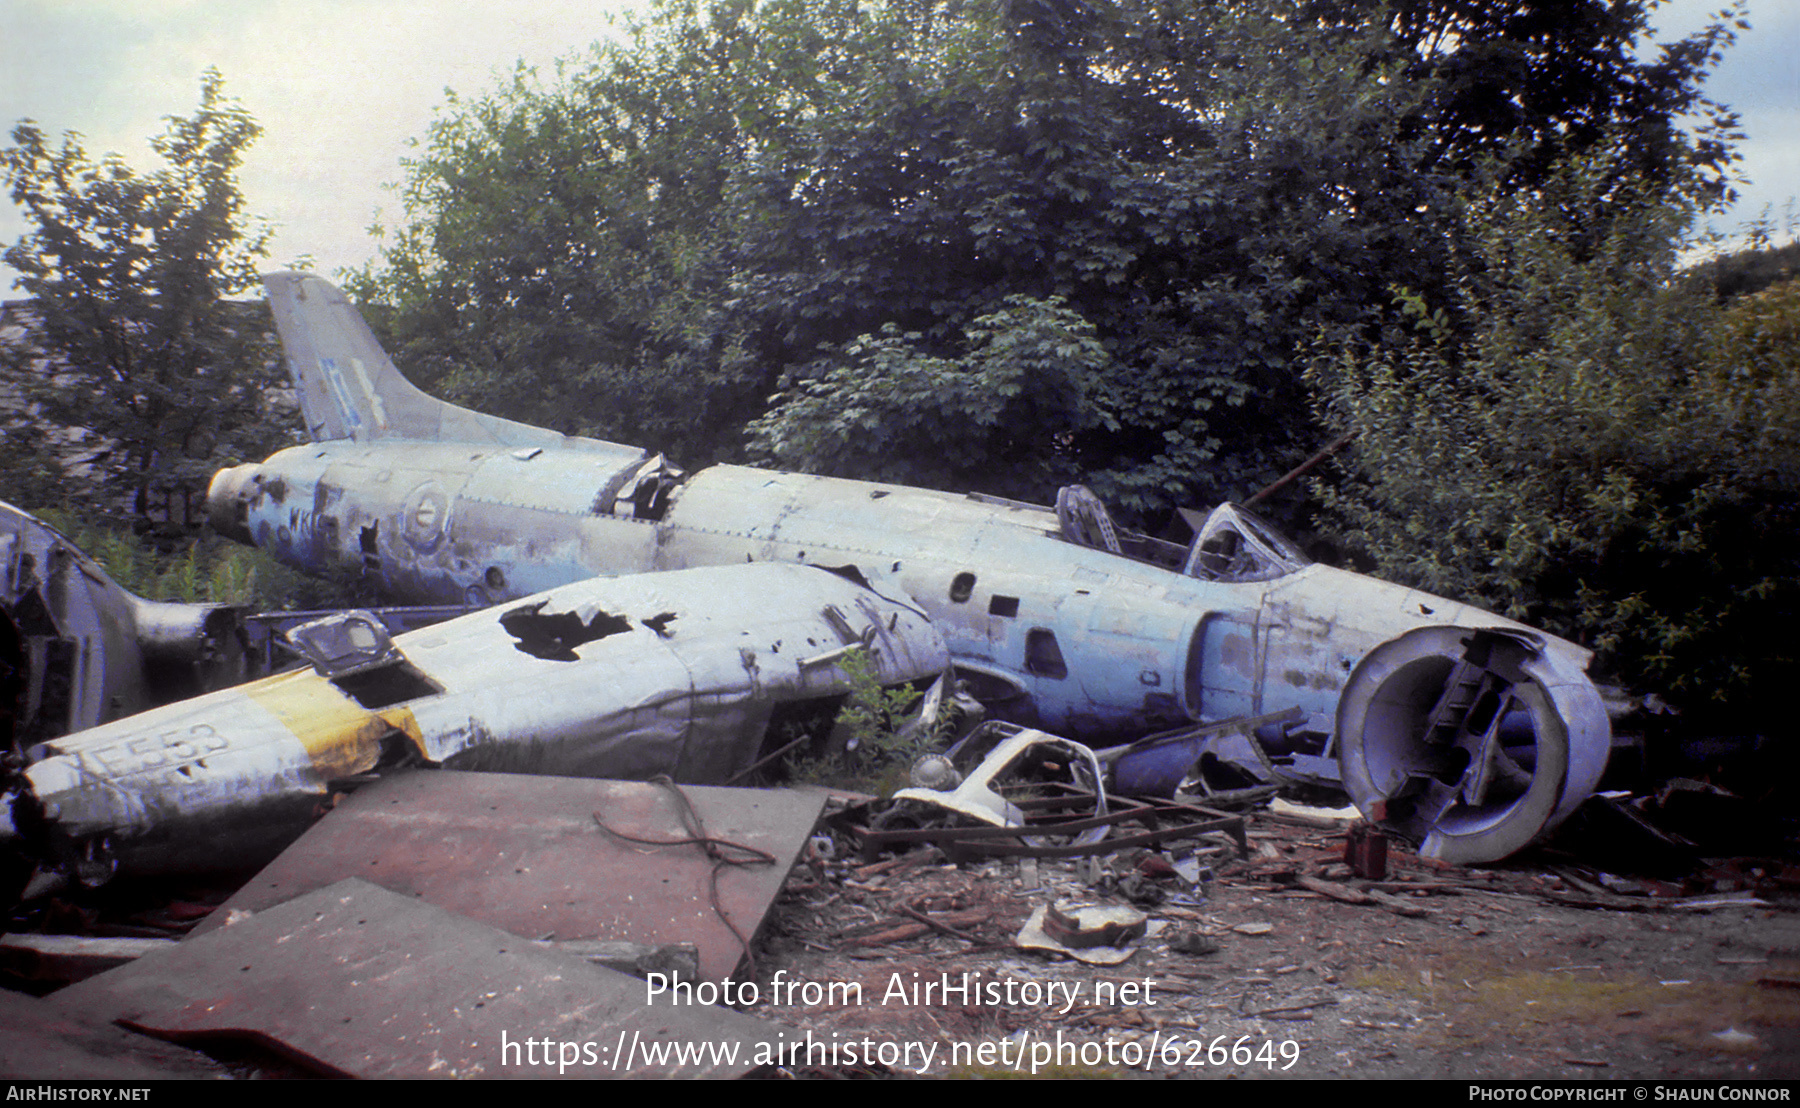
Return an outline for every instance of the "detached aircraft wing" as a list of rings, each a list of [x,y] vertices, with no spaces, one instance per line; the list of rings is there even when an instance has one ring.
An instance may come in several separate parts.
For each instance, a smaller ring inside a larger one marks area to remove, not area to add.
[[[958,677],[993,715],[1097,746],[1199,722],[1293,712],[1301,721],[1291,737],[1314,767],[1340,783],[1367,816],[1444,860],[1481,863],[1515,852],[1553,828],[1596,788],[1610,748],[1610,722],[1586,670],[1589,655],[1576,645],[1461,603],[1311,562],[1276,531],[1234,505],[1217,507],[1186,546],[1120,528],[1086,489],[1064,489],[1055,506],[722,464],[690,474],[642,448],[568,436],[470,411],[429,397],[404,379],[342,294],[314,275],[279,272],[265,281],[313,442],[217,474],[208,497],[214,527],[308,572],[361,574],[395,602],[504,604],[594,578],[702,573],[760,564],[822,568],[865,592],[899,627],[908,612],[938,641]],[[724,591],[762,589],[744,578],[699,578]],[[404,701],[418,718],[432,692],[416,688]],[[773,619],[791,616],[772,590],[762,608]],[[865,633],[825,618],[840,635]],[[603,759],[585,772],[615,772]]]

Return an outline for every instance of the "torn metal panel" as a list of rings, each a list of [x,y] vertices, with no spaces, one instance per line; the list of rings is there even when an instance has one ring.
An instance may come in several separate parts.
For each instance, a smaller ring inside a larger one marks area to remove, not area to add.
[[[1242,744],[1252,765],[1270,780],[1279,775],[1251,733],[1263,724],[1280,724],[1295,721],[1302,715],[1297,708],[1259,716],[1239,717],[1212,724],[1200,725],[1150,736],[1128,745],[1097,752],[1098,760],[1111,767],[1110,789],[1126,795],[1171,797],[1194,775],[1198,764],[1208,755],[1232,757],[1234,744]]]
[[[758,1051],[781,1039],[782,1028],[719,1007],[647,1003],[647,984],[426,903],[353,878],[311,893],[65,989],[56,997],[60,1008],[177,1040],[223,1035],[247,1036],[327,1073],[361,1077],[734,1077],[753,1069]],[[579,1044],[572,1056],[559,1051],[546,1066],[542,1047],[527,1055],[525,1040]],[[718,1051],[688,1051],[715,1043]]]
[[[353,874],[391,890],[520,935],[564,941],[607,940],[645,944],[692,943],[699,948],[701,976],[718,981],[732,973],[744,952],[740,940],[712,908],[713,863],[698,845],[650,846],[609,835],[596,821],[631,838],[663,841],[688,838],[675,797],[664,787],[649,783],[416,770],[398,773],[352,793],[193,931],[197,935],[218,929],[234,911],[260,911]],[[722,869],[717,880],[719,906],[746,938],[755,933],[824,808],[823,790],[759,790],[685,786],[708,835],[768,854],[774,863]]]
[[[803,664],[821,648],[839,645],[840,625],[852,627],[885,686],[937,675],[948,664],[943,645],[923,616],[836,575],[800,566],[746,565],[632,578],[586,580],[514,608],[486,610],[386,641],[373,618],[352,613],[322,623],[315,669],[284,674],[38,745],[22,775],[13,814],[34,856],[95,884],[119,866],[144,872],[234,866],[265,860],[305,828],[340,781],[409,760],[456,769],[636,779],[666,774],[684,782],[724,782],[755,760],[776,707],[806,701],[836,702],[849,693],[849,678],[837,664]],[[541,651],[521,612],[538,619],[565,612],[585,629],[605,614],[611,633]]]
[[[154,602],[135,596],[118,585],[90,558],[49,525],[8,504],[0,503],[0,748],[19,751],[33,743],[243,680],[244,664],[239,609],[225,605]]]
[[[914,801],[944,808],[996,827],[1020,827],[1025,820],[1019,807],[995,790],[1002,780],[1032,753],[1055,752],[1071,759],[1070,769],[1078,775],[1085,772],[1088,786],[1093,789],[1095,816],[1107,815],[1106,793],[1099,785],[1105,774],[1093,751],[1080,744],[1052,735],[999,722],[983,723],[949,754],[960,780],[939,777],[951,785],[947,788],[906,788],[893,793],[896,801]]]
[[[432,401],[404,381],[336,289],[306,274],[270,276],[269,292],[318,442],[218,475],[208,507],[221,529],[306,569],[368,573],[394,598],[422,602],[519,599],[533,590],[595,574],[644,574],[751,561],[830,566],[853,576],[884,598],[910,606],[936,627],[963,678],[991,715],[1098,746],[1188,724],[1297,709],[1309,717],[1336,720],[1347,680],[1370,652],[1420,627],[1463,627],[1530,634],[1530,629],[1491,613],[1311,562],[1269,525],[1233,504],[1214,509],[1185,548],[1119,527],[1092,494],[1073,486],[1058,496],[1060,510],[994,498],[722,465],[687,474],[630,447],[494,430],[470,412]],[[1559,672],[1582,673],[1589,656],[1573,643],[1538,634],[1536,650]],[[1611,743],[1581,720],[1565,720],[1582,762],[1605,757]],[[548,476],[542,492],[524,477],[536,465]],[[841,643],[807,656],[825,660]]]
[[[171,938],[107,937],[55,934],[13,933],[0,938],[0,969],[17,978],[36,981],[70,982],[82,979],[129,962],[175,941]]]
[[[1149,920],[1143,913],[1129,907],[1109,905],[1088,905],[1059,901],[1036,909],[1015,938],[1015,944],[1022,949],[1038,950],[1060,954],[1088,964],[1101,965],[1120,965],[1129,959],[1148,932]]]

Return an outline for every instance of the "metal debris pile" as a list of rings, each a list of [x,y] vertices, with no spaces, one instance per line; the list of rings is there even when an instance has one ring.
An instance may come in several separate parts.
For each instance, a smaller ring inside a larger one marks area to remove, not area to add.
[[[811,789],[746,789],[421,770],[392,773],[356,789],[249,883],[207,899],[168,900],[130,916],[69,909],[51,927],[85,934],[20,934],[0,940],[0,970],[46,997],[15,995],[1,1008],[0,1067],[31,1076],[591,1076],[884,1075],[905,1070],[865,1062],[832,1067],[783,1060],[781,1043],[861,1029],[876,1006],[774,1005],[772,985],[803,959],[874,991],[910,974],[934,981],[950,956],[1011,982],[1059,982],[1069,990],[1155,980],[1166,993],[1156,1017],[1259,1032],[1328,1017],[1354,1026],[1399,1027],[1412,1020],[1339,987],[1335,958],[1249,968],[1228,998],[1182,984],[1212,980],[1215,956],[1278,937],[1279,917],[1244,905],[1313,902],[1319,911],[1388,914],[1478,937],[1531,903],[1612,911],[1700,911],[1790,903],[1800,891],[1800,871],[1758,859],[1706,863],[1678,878],[1620,877],[1573,856],[1541,852],[1530,867],[1462,868],[1416,856],[1350,811],[1333,812],[1244,794],[1195,800],[1185,773],[1162,798],[1113,793],[1125,748],[1100,752],[1023,727],[989,723],[919,767],[919,783],[889,799]],[[979,1037],[1014,1033],[1045,1013],[911,1004],[883,1033]],[[1127,1004],[1060,1014],[1049,1025],[1083,1035],[1131,1035],[1148,1029],[1143,1011]],[[499,1049],[505,1042],[635,1045],[629,1059]],[[743,1064],[694,1063],[673,1043],[735,1043]]]

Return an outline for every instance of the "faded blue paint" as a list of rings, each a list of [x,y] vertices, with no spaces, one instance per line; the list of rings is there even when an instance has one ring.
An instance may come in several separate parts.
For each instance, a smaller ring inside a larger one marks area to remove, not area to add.
[[[685,476],[635,447],[558,435],[433,400],[403,378],[338,291],[306,274],[278,274],[267,279],[275,318],[301,378],[301,402],[316,438],[336,440],[219,474],[208,507],[219,529],[313,572],[349,568],[374,576],[394,599],[423,603],[509,599],[586,577],[770,561],[852,568],[884,596],[914,605],[937,627],[957,665],[1007,717],[1085,740],[1132,736],[1175,724],[1300,708],[1318,727],[1343,728],[1336,716],[1357,681],[1386,680],[1360,663],[1376,648],[1416,628],[1445,626],[1525,633],[1558,678],[1585,668],[1587,652],[1493,614],[1307,561],[1287,541],[1235,507],[1218,508],[1187,548],[1100,525],[1091,495],[1070,493],[1065,521],[1047,507],[888,485],[722,465]],[[1552,706],[1603,759],[1609,732],[1598,694],[1583,675]],[[368,395],[324,384],[345,364],[355,367]],[[1111,531],[1127,553],[1112,553],[1065,538]],[[1430,640],[1450,655],[1475,637],[1451,635]],[[1375,740],[1417,744],[1421,736],[1397,733]]]

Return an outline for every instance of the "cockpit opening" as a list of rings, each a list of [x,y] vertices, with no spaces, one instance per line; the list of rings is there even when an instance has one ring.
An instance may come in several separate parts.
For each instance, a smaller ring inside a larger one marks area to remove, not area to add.
[[[1057,497],[1058,536],[1068,543],[1108,552],[1180,572],[1185,576],[1230,582],[1270,580],[1298,570],[1312,563],[1296,545],[1267,523],[1236,504],[1221,504],[1200,522],[1198,513],[1182,510],[1182,514],[1196,530],[1193,540],[1186,546],[1124,529],[1114,522],[1103,502],[1087,488],[1078,485],[1061,488]]]

